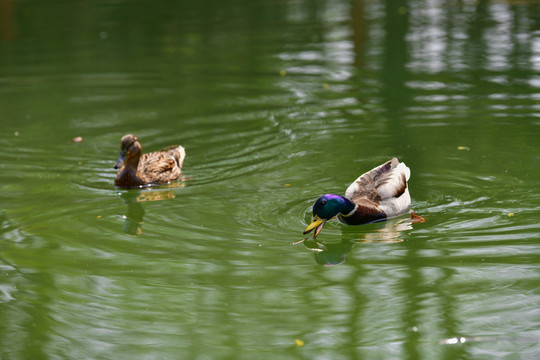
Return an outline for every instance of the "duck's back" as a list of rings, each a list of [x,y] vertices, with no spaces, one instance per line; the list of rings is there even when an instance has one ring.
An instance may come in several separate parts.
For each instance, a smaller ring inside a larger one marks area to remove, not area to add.
[[[387,201],[393,201],[405,195],[404,200],[408,197],[407,182],[410,177],[410,169],[404,163],[400,163],[397,158],[394,158],[365,173],[355,180],[346,190],[345,197],[356,203],[361,199],[367,199],[378,204],[383,204]]]
[[[144,154],[140,158],[137,170],[137,175],[146,183],[153,183],[160,184],[170,182],[178,179],[181,175],[181,171],[184,159],[185,159],[185,149],[181,146],[171,146],[160,151]]]

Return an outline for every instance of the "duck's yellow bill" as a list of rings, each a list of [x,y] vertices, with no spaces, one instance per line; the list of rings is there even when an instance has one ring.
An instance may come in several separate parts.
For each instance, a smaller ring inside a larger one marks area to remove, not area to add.
[[[315,215],[312,221],[304,231],[303,233],[304,235],[315,229],[314,236],[312,237],[316,238],[319,233],[322,229],[326,221],[327,220],[321,218],[317,215]]]

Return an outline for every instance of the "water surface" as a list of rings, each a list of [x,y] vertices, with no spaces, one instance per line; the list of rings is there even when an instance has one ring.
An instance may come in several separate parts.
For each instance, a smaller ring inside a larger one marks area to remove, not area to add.
[[[113,1],[44,3],[1,0],[0,105],[2,115],[0,178],[0,358],[11,359],[98,358],[102,359],[161,358],[480,359],[536,359],[540,353],[539,269],[540,151],[540,33],[537,3],[409,1],[401,6],[392,2],[336,1],[174,2]],[[325,193],[342,193],[357,176],[396,155],[413,170],[409,185],[415,209],[427,222],[409,225],[404,217],[365,226],[346,226],[330,221],[316,240],[290,245],[302,239],[314,199]],[[121,135],[135,132],[148,152],[176,143],[186,146],[185,181],[150,190],[118,190],[113,185]],[[84,142],[71,142],[78,135]]]

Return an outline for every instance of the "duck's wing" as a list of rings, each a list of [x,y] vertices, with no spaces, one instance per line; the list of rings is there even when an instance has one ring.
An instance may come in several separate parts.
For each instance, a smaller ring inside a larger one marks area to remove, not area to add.
[[[410,177],[410,169],[404,163],[400,163],[397,158],[394,158],[365,173],[355,180],[346,190],[345,197],[356,203],[362,199],[367,199],[373,202],[378,203],[393,198],[398,198],[407,191],[407,182]]]
[[[185,152],[182,157],[174,152],[172,148],[167,151],[160,151],[144,154],[141,157],[139,162],[137,174],[147,183],[166,183],[178,179],[181,174],[181,165],[185,156]]]

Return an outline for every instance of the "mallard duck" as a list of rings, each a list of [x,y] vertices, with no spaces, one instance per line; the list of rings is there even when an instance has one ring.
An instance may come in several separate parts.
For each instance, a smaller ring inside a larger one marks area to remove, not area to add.
[[[116,169],[120,168],[117,174],[115,181],[115,186],[129,188],[150,185],[164,184],[178,179],[181,175],[181,169],[186,155],[185,150],[182,146],[171,146],[162,150],[145,154],[142,154],[142,147],[137,137],[132,134],[127,134],[121,138],[121,150],[120,155],[114,167]]]
[[[306,234],[315,229],[314,238],[320,233],[326,221],[336,216],[344,224],[357,225],[369,223],[400,215],[408,211],[410,207],[411,200],[407,185],[410,175],[410,169],[395,157],[357,178],[347,189],[344,196],[329,194],[324,195],[317,199],[312,207],[313,219],[303,233]]]

